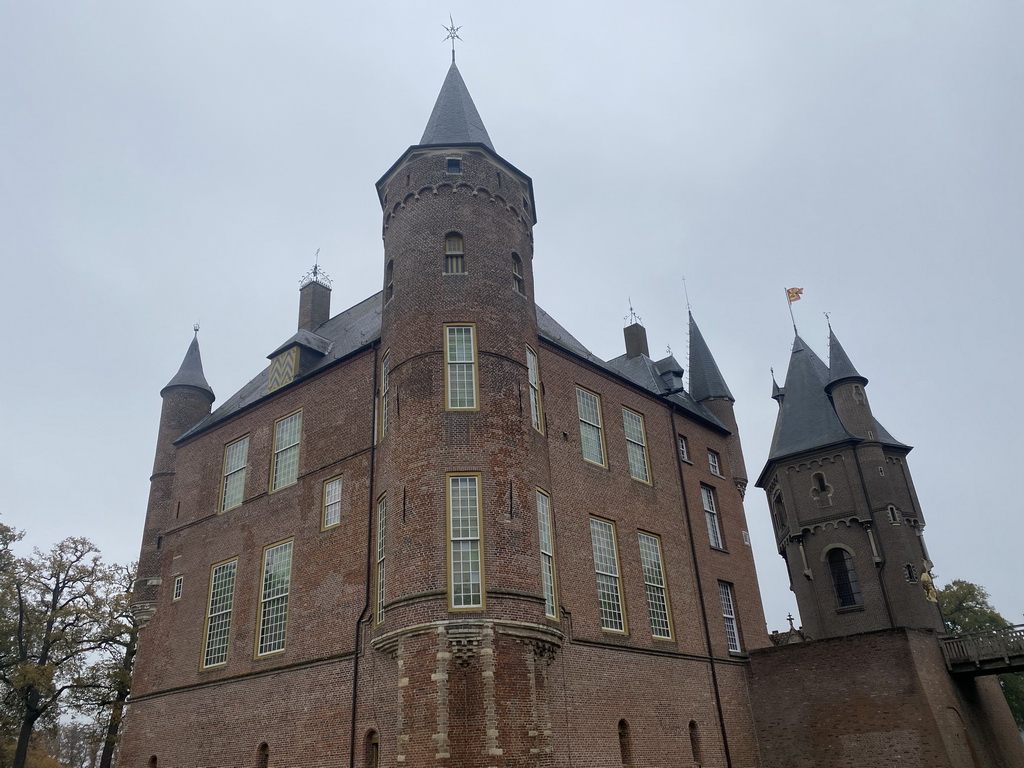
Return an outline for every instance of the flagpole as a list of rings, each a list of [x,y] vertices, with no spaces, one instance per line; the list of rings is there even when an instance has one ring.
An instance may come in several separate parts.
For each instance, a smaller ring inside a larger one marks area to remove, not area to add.
[[[792,299],[790,297],[790,289],[786,288],[785,291],[787,298],[787,303],[795,335],[799,336],[792,307],[793,303]]]

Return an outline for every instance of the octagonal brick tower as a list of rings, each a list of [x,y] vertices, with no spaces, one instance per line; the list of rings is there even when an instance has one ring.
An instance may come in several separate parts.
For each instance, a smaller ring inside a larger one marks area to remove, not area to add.
[[[382,208],[385,269],[379,366],[374,529],[373,648],[396,659],[398,691],[397,757],[406,764],[423,765],[450,758],[449,765],[544,765],[550,751],[546,667],[561,644],[554,604],[545,600],[539,552],[537,488],[551,486],[542,419],[533,409],[538,335],[532,271],[534,204],[531,179],[497,154],[453,60],[420,143],[409,148],[376,184]],[[531,700],[532,707],[510,705]]]

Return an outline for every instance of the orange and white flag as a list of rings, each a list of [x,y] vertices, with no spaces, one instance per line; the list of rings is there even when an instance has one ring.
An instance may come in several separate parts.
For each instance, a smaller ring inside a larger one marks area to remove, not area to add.
[[[788,301],[791,304],[801,299],[801,296],[803,292],[803,288],[788,288],[786,289]]]

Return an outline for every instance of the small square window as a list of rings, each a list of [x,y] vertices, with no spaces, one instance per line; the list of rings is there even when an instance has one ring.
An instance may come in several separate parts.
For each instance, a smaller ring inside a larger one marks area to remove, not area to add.
[[[461,159],[457,158],[447,158],[447,174],[462,174],[461,163]]]
[[[172,601],[176,601],[181,598],[183,590],[183,575],[179,575],[175,577],[173,585]]]
[[[721,476],[719,455],[716,451],[709,450],[708,455],[709,467],[712,474],[717,476]]]

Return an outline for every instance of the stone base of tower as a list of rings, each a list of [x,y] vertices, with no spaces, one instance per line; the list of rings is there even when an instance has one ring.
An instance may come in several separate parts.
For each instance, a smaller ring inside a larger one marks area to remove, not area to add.
[[[894,629],[757,650],[751,653],[751,696],[764,768],[875,768],[894,764],[906,768],[1017,768],[1024,765],[1024,746],[995,677],[959,679],[948,673],[934,632]]]

